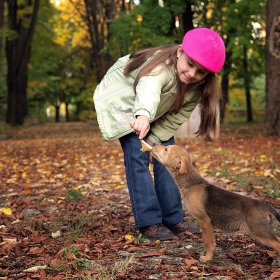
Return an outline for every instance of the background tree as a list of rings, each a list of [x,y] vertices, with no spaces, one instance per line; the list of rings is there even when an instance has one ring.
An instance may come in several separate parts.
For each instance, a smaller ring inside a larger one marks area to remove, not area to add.
[[[0,84],[3,85],[1,90],[0,88],[0,116],[6,101],[6,96],[3,89],[5,84],[5,77],[6,77],[4,69],[3,70],[4,61],[2,53],[3,45],[3,40],[5,31],[4,24],[4,0],[0,0]]]
[[[7,38],[6,43],[6,50],[8,70],[7,80],[8,90],[8,106],[6,118],[6,122],[14,126],[17,125],[22,125],[28,112],[27,105],[27,92],[26,94],[28,77],[28,64],[30,56],[30,48],[35,28],[36,21],[39,8],[39,0],[35,0],[33,4],[31,0],[27,1],[21,1],[19,6],[17,0],[9,0],[8,2],[9,30],[10,34]]]
[[[80,1],[63,1],[58,7],[59,11],[59,14],[56,20],[55,28],[56,34],[54,40],[60,46],[58,67],[54,75],[59,79],[55,79],[55,85],[52,92],[52,100],[50,100],[50,104],[54,105],[56,109],[55,121],[59,121],[59,107],[63,102],[65,105],[65,115],[66,121],[75,120],[84,120],[94,118],[93,111],[92,93],[95,86],[96,75],[93,71],[92,48],[89,31],[86,21],[86,12],[85,5]],[[70,116],[70,105],[75,115]],[[84,118],[86,114],[88,118]]]
[[[227,53],[226,60],[223,70],[219,75],[225,99],[229,99],[228,108],[245,111],[243,107],[246,102],[245,94],[247,93],[247,120],[251,116],[257,99],[260,106],[264,106],[264,38],[262,34],[265,24],[265,0],[244,0],[240,1],[232,0],[172,0],[168,1],[146,0],[139,1],[115,0],[111,1],[95,0],[66,0],[58,2],[53,0],[40,0],[40,7],[34,35],[32,39],[32,45],[28,67],[24,74],[28,73],[27,94],[27,104],[29,114],[36,115],[43,121],[46,116],[46,108],[51,105],[58,107],[57,112],[61,112],[59,104],[66,104],[66,110],[65,115],[67,120],[94,118],[92,94],[96,86],[107,70],[115,61],[118,57],[140,48],[154,45],[180,43],[185,32],[195,27],[206,26],[218,32],[224,38]],[[16,1],[5,1],[4,26],[0,31],[0,38],[6,37],[13,40],[19,38],[16,30],[8,29],[8,4],[19,3],[23,6],[18,6],[17,25],[24,19],[25,27],[30,26],[34,4],[25,9],[32,0]],[[4,58],[3,51],[0,55],[0,83],[6,78],[8,64]],[[6,110],[6,96],[12,96],[7,94],[6,83],[0,89],[0,97],[5,97],[1,101],[0,115]],[[3,41],[3,48],[7,49],[6,41]],[[21,102],[22,110],[26,106]],[[54,7],[49,3],[54,2]],[[21,46],[25,45],[23,40]]]
[[[28,77],[27,96],[29,116],[35,116],[40,121],[46,121],[47,117],[46,110],[53,96],[58,89],[54,85],[60,77],[56,76],[56,72],[59,67],[59,62],[61,59],[61,53],[63,53],[62,46],[55,42],[55,25],[59,16],[59,12],[54,7],[48,0],[41,0],[40,4],[40,8],[38,13],[37,22],[31,46],[31,51],[30,60],[28,66]]]
[[[203,0],[200,5],[194,6],[195,23],[218,31],[224,40],[226,48],[226,60],[221,74],[221,86],[225,103],[229,102],[229,89],[236,88],[243,89],[246,96],[247,117],[247,121],[253,121],[253,114],[251,98],[251,91],[254,79],[264,70],[264,37],[263,33],[265,26],[265,16],[264,12],[265,0],[248,0],[244,1],[226,0],[212,0],[214,1]],[[225,107],[221,106],[221,119],[225,119]],[[234,82],[229,84],[230,76]],[[242,89],[239,93],[243,94]]]
[[[143,4],[134,7],[134,9],[129,12],[123,10],[113,21],[110,30],[111,37],[104,50],[109,52],[111,56],[117,59],[118,57],[126,55],[134,51],[142,48],[164,44],[172,44],[176,39],[174,30],[175,28],[172,12],[167,6],[162,7],[158,5],[157,1],[146,0]]]
[[[84,1],[86,9],[86,18],[88,26],[92,48],[93,67],[95,71],[97,82],[100,82],[104,75],[108,69],[113,63],[113,59],[109,54],[102,51],[109,40],[110,36],[109,31],[112,20],[116,17],[117,13],[121,10],[130,6],[125,0],[119,1],[85,0]]]
[[[280,136],[280,1],[267,0],[267,21],[266,34],[267,32],[266,41],[266,109],[265,118],[264,133],[269,135],[273,135]]]
[[[0,0],[0,32],[3,33],[4,29],[3,30],[4,24],[4,0]],[[3,42],[3,38],[4,37],[0,36],[0,56],[1,58],[1,53]]]
[[[38,116],[39,121],[43,121],[47,119],[46,110],[53,113],[48,116],[49,120],[62,121],[81,120],[94,119],[94,115],[92,97],[92,92],[95,85],[95,78],[92,68],[91,48],[88,30],[84,20],[85,14],[85,5],[74,5],[72,1],[64,1],[58,6],[51,5],[48,0],[43,0],[40,6],[37,23],[32,45],[31,60],[29,64],[28,102],[30,114]],[[60,109],[65,107],[65,112]],[[62,103],[66,105],[61,107]],[[65,120],[61,115],[65,116]]]
[[[251,90],[253,87],[253,82],[260,72],[264,70],[264,36],[261,36],[264,26],[265,21],[263,12],[265,0],[259,0],[255,1],[251,0],[242,1],[228,0],[205,0],[199,1],[193,0],[183,1],[177,0],[169,1],[165,1],[162,7],[158,5],[158,1],[144,0],[130,12],[124,11],[119,14],[113,21],[110,30],[111,38],[105,48],[111,55],[116,57],[124,55],[138,49],[150,46],[171,43],[180,43],[183,35],[191,28],[201,26],[205,26],[217,31],[223,38],[225,42],[227,55],[223,70],[219,75],[221,78],[221,85],[225,103],[229,100],[229,93],[230,86],[243,89],[246,96],[247,114],[247,121],[253,121],[253,114],[251,98]],[[180,24],[179,28],[175,26],[175,17],[177,14],[180,19]],[[225,116],[225,106],[221,105],[221,119],[223,120]],[[230,76],[237,82],[229,84]]]

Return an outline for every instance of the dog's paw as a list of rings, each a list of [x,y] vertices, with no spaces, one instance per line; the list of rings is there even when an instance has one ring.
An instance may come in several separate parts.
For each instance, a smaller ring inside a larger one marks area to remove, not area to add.
[[[200,257],[200,261],[203,262],[211,261],[213,257],[208,255],[201,255]]]

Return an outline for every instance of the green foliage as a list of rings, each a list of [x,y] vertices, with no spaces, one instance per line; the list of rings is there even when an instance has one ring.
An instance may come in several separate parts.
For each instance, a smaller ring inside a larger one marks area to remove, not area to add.
[[[192,7],[194,26],[206,26],[219,32],[226,42],[226,48],[231,60],[230,77],[230,108],[245,108],[244,79],[249,81],[254,109],[264,109],[265,105],[264,49],[265,12],[266,0],[189,0],[185,1],[179,0],[164,1],[164,7],[158,6],[158,1],[150,0],[142,0],[140,5],[136,5],[130,10],[120,12],[110,24],[110,40],[103,50],[115,58],[145,47],[180,42],[183,34],[183,20],[182,16],[188,7]],[[46,108],[50,106],[59,106],[64,102],[68,104],[71,109],[71,119],[86,121],[95,119],[94,105],[92,101],[92,94],[96,86],[92,64],[92,43],[88,31],[84,1],[61,1],[60,6],[53,6],[49,0],[41,0],[35,33],[33,37],[28,77],[28,94],[29,114],[34,115],[41,121],[46,121]],[[3,45],[0,57],[0,82],[2,86],[0,90],[0,116],[4,116],[7,108],[7,98],[6,78],[7,68]],[[0,37],[10,39],[16,39],[18,34],[7,28],[8,19],[5,13],[5,26],[0,31]],[[25,1],[19,1],[18,17],[28,25],[30,20],[26,15],[30,12],[24,5]],[[180,27],[176,29],[174,19],[176,15],[180,17]],[[244,55],[248,63],[248,72],[244,67]],[[244,54],[244,46],[247,51]]]
[[[39,120],[44,121],[46,116],[46,110],[50,95],[49,93],[57,90],[55,87],[54,82],[60,77],[55,77],[55,72],[58,67],[59,55],[61,48],[61,46],[57,44],[52,40],[55,35],[54,30],[54,20],[57,15],[56,9],[46,0],[43,0],[40,4],[36,28],[33,38],[31,52],[31,60],[29,64],[29,76],[27,92],[28,96],[29,114],[36,115]]]
[[[253,111],[256,107],[259,109],[264,106],[264,90],[256,87],[257,78],[263,79],[265,67],[265,61],[264,57],[265,51],[265,12],[266,0],[228,0],[224,1],[218,0],[204,0],[202,1],[197,1],[197,5],[194,5],[195,9],[194,17],[198,25],[209,27],[219,32],[223,38],[226,44],[227,60],[230,64],[230,69],[223,69],[222,74],[227,70],[230,75],[230,83],[229,96],[230,102],[229,107],[235,107],[245,109],[246,108],[245,87],[249,88],[249,92],[253,106]]]
[[[105,49],[107,51],[113,56],[120,56],[125,55],[139,49],[147,47],[174,43],[174,39],[173,32],[171,27],[173,23],[173,13],[168,7],[160,7],[157,3],[153,5],[154,1],[143,1],[143,4],[136,6],[132,11],[124,11],[119,14],[117,18],[112,21],[110,30],[111,38]]]
[[[77,34],[81,33],[79,20],[76,20],[77,25],[73,24],[73,14],[70,8],[74,9],[74,7],[65,2],[65,6],[60,6],[60,10],[58,10],[46,0],[41,5],[32,47],[32,51],[31,62],[29,66],[29,77],[28,92],[29,104],[35,104],[35,108],[30,106],[29,111],[36,114],[40,121],[46,118],[46,109],[50,106],[60,106],[63,102],[67,104],[72,104],[71,108],[76,108],[71,119],[78,120],[81,112],[84,112],[83,120],[91,119],[96,116],[91,116],[93,107],[92,96],[92,84],[89,82],[93,75],[91,67],[90,51],[87,41],[83,38],[76,38]]]

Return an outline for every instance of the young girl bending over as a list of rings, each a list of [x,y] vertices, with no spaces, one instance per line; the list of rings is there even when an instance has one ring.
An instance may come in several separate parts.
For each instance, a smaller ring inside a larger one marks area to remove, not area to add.
[[[215,74],[222,69],[225,59],[225,47],[222,39],[217,33],[207,28],[196,28],[186,33],[181,44],[155,47],[140,50],[120,58],[108,71],[94,92],[94,100],[99,126],[104,139],[108,141],[119,139],[124,155],[124,162],[126,170],[126,176],[135,223],[143,237],[152,240],[163,240],[172,239],[174,235],[186,231],[192,231],[196,228],[191,224],[184,221],[180,193],[173,179],[164,166],[151,157],[150,153],[140,151],[141,145],[140,138],[144,140],[151,145],[156,144],[169,145],[174,144],[174,136],[180,126],[185,122],[198,104],[200,105],[201,121],[197,134],[207,140],[215,140],[218,135],[217,118],[220,93]],[[149,168],[150,161],[153,165],[154,180],[152,177]]]

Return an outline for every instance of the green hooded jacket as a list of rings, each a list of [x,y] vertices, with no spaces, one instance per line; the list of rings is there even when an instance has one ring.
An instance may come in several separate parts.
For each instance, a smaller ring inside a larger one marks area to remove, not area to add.
[[[170,112],[170,108],[174,101],[176,90],[172,85],[177,74],[174,67],[168,67],[158,66],[147,76],[141,78],[136,87],[136,95],[134,91],[133,84],[138,70],[133,71],[129,77],[125,77],[123,73],[125,67],[129,59],[129,55],[119,58],[119,59],[107,72],[100,83],[96,88],[93,97],[97,115],[97,119],[102,135],[106,141],[111,141],[117,139],[134,131],[130,126],[130,122],[139,115],[144,115],[149,118],[151,125],[150,131],[148,134],[148,138],[151,142],[160,144],[161,142],[169,140],[177,131],[180,126],[188,119],[200,100],[201,90],[200,85],[205,81],[202,81],[186,92],[183,106],[177,114]]]

